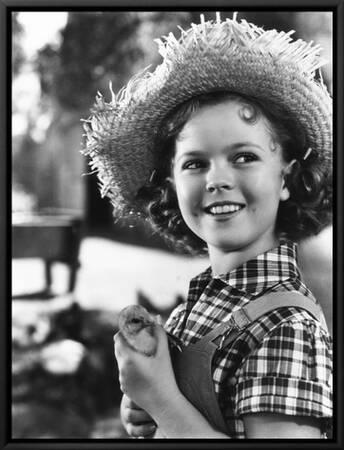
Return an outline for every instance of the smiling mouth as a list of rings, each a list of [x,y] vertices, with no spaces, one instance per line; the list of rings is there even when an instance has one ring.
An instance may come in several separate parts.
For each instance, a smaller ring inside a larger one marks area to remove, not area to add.
[[[210,205],[203,209],[206,213],[214,216],[218,216],[232,214],[244,208],[244,205],[228,202],[218,202]]]

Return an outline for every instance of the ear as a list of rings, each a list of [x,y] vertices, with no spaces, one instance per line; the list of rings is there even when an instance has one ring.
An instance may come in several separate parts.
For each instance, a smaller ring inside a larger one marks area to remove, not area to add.
[[[286,182],[286,176],[288,176],[292,172],[294,164],[297,162],[294,158],[282,171],[282,183],[280,195],[280,201],[285,201],[289,199],[290,197],[290,192]]]

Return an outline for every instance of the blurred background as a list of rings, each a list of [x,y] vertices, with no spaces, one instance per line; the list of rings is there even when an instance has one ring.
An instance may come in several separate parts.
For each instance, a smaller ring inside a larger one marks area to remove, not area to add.
[[[12,290],[13,385],[12,438],[127,438],[118,416],[120,395],[112,345],[112,335],[116,332],[118,311],[129,304],[140,303],[165,319],[172,308],[186,297],[189,279],[208,266],[208,260],[173,253],[158,236],[152,236],[144,223],[131,228],[119,222],[114,225],[110,203],[99,195],[96,175],[89,175],[87,162],[80,152],[83,135],[81,118],[87,118],[98,90],[110,100],[109,81],[116,92],[138,71],[149,65],[152,69],[161,62],[154,39],[171,32],[178,34],[178,26],[188,28],[190,22],[198,23],[201,12],[208,19],[215,19],[215,12],[194,11],[40,12],[18,11],[12,13]],[[314,41],[322,46],[324,56],[330,63],[321,71],[325,82],[332,92],[332,14],[328,12],[239,11],[239,17],[264,27],[287,31],[296,30],[294,37]],[[233,12],[221,12],[221,18],[232,17]]]

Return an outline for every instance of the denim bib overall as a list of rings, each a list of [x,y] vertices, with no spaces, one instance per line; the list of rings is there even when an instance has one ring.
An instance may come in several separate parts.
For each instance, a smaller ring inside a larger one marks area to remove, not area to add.
[[[320,306],[310,299],[300,294],[292,292],[276,292],[260,297],[239,310],[233,313],[230,320],[221,324],[195,343],[179,348],[173,348],[171,354],[173,365],[178,386],[183,394],[202,414],[214,428],[230,436],[232,432],[224,419],[217,400],[212,373],[212,361],[215,353],[219,346],[222,336],[226,333],[226,337],[222,345],[227,346],[233,342],[245,328],[264,314],[283,307],[296,307],[306,310],[326,327],[324,317]]]

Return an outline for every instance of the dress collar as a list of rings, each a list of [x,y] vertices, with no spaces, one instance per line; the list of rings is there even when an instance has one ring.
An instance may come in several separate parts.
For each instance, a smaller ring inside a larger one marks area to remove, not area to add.
[[[283,241],[276,247],[261,254],[229,272],[218,276],[212,276],[211,268],[209,267],[196,278],[198,282],[210,281],[212,279],[216,279],[220,280],[225,284],[238,290],[247,292],[253,295],[261,292],[274,285],[289,279],[301,278],[297,263],[297,244],[290,241]]]

